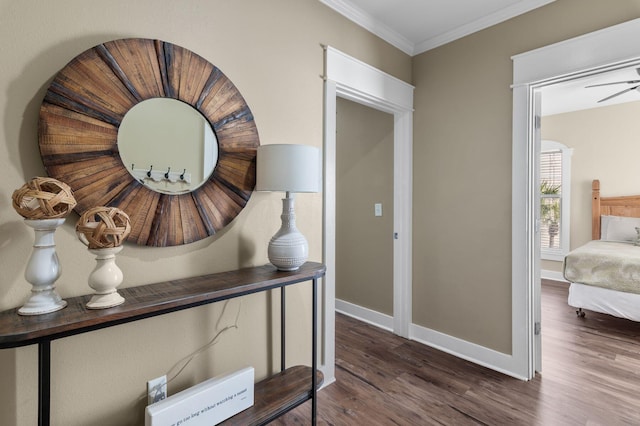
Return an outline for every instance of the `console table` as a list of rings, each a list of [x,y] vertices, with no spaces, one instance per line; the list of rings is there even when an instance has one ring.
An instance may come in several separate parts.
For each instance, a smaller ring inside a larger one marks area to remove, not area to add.
[[[126,299],[124,304],[104,310],[91,310],[84,307],[91,295],[64,299],[68,302],[67,307],[57,312],[33,316],[21,316],[17,314],[17,308],[0,312],[0,349],[11,348],[34,344],[38,344],[38,425],[45,426],[50,424],[50,393],[51,341],[70,336],[216,302],[249,294],[279,288],[281,297],[281,372],[256,383],[254,393],[255,401],[252,407],[227,420],[223,424],[254,425],[265,424],[305,402],[311,399],[312,421],[316,424],[317,389],[323,382],[322,373],[317,370],[317,280],[324,276],[326,268],[322,263],[307,262],[297,271],[283,272],[270,265],[242,269],[121,289],[119,291]],[[285,359],[285,286],[312,280],[312,365],[286,368]]]

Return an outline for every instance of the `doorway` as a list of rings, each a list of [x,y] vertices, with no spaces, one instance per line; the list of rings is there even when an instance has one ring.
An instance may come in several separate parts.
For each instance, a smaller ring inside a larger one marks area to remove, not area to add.
[[[610,84],[621,81],[634,81],[638,78],[637,63],[616,69],[576,76],[538,89],[542,96],[541,130],[542,148],[539,177],[541,195],[541,205],[538,209],[541,246],[541,278],[563,281],[562,262],[569,251],[585,244],[592,239],[591,191],[593,178],[606,182],[607,194],[626,194],[635,193],[636,185],[633,179],[629,179],[629,170],[635,169],[635,159],[640,152],[636,138],[638,128],[635,124],[640,105],[640,98],[634,90],[627,92],[627,84]],[[556,219],[560,229],[556,229],[556,246],[552,243],[550,223]],[[550,192],[554,187],[560,189],[554,195]],[[537,365],[535,371],[540,371],[542,367]],[[556,141],[566,142],[569,147]],[[540,356],[540,361],[549,358]],[[569,228],[571,233],[569,245]]]
[[[336,163],[336,310],[387,330],[393,330],[393,147],[393,115],[341,98],[337,98]]]
[[[539,119],[536,113],[540,108],[540,97],[535,94],[541,87],[575,78],[640,63],[640,46],[627,41],[640,38],[640,18],[619,25],[519,55],[513,56],[514,68],[513,101],[512,228],[513,251],[512,256],[512,309],[513,373],[530,380],[541,367],[540,333],[535,332],[540,329],[540,281],[539,274],[540,262],[538,236],[536,223],[539,190],[536,169],[539,147]]]
[[[329,46],[324,46],[325,61],[324,80],[324,135],[323,156],[324,160],[323,201],[323,258],[327,271],[321,288],[322,310],[320,341],[320,365],[327,385],[335,380],[335,290],[336,244],[336,105],[338,97],[346,99],[393,115],[393,160],[394,164],[393,193],[393,226],[394,230],[393,251],[393,331],[400,336],[409,337],[409,327],[411,319],[412,227],[411,205],[412,189],[413,86],[366,64]]]

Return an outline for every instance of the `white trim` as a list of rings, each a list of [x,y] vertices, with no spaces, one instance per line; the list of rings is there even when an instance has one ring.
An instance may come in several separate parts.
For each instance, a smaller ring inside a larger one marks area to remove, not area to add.
[[[510,6],[446,32],[419,42],[414,43],[398,32],[347,0],[318,0],[348,19],[407,54],[413,56],[435,48],[515,17],[550,3],[556,0],[522,0]]]
[[[395,237],[393,241],[394,265],[393,273],[394,321],[393,329],[395,333],[403,337],[409,337],[409,325],[412,321],[412,214],[413,138],[413,112],[404,111],[394,113],[394,212],[393,217]],[[413,93],[411,91],[411,103]]]
[[[537,184],[534,178],[533,167],[536,160],[533,133],[534,89],[550,83],[566,80],[576,76],[612,68],[640,60],[640,45],[636,42],[640,37],[640,18],[631,21],[532,51],[513,56],[513,101],[512,184],[512,323],[513,365],[519,375],[532,378],[535,372],[535,354],[533,324],[533,314],[535,306],[534,283],[534,266],[539,259],[539,254],[535,249],[534,229],[535,213],[534,197],[537,192]]]
[[[338,299],[335,300],[336,311],[369,324],[393,333],[394,323],[394,317],[345,301]]]
[[[525,105],[527,114],[514,114],[513,121],[512,174],[512,324],[512,355],[515,375],[533,378],[532,367],[528,365],[529,343],[529,331],[533,326],[533,321],[531,307],[528,302],[532,290],[534,265],[528,245],[535,243],[535,229],[534,222],[537,215],[532,209],[536,204],[531,193],[531,189],[528,183],[533,180],[533,171],[528,160],[532,155],[528,152],[531,144],[523,143],[515,143],[517,136],[524,132],[528,140],[530,125],[528,118],[530,97],[526,87],[516,87],[513,91],[513,105]]]
[[[330,46],[326,46],[325,79],[335,81],[342,97],[349,99],[361,99],[355,101],[391,113],[413,111],[413,96],[414,86],[346,54]]]
[[[627,22],[534,50],[512,56],[513,63],[514,85],[530,84],[552,79],[565,79],[570,76],[590,70],[626,62],[638,58],[638,46],[637,42],[639,19],[635,19]]]
[[[319,1],[348,19],[375,35],[376,35],[398,49],[409,55],[413,55],[414,49],[414,43],[409,40],[396,31],[376,19],[366,12],[352,4],[351,2],[343,0],[319,0]]]
[[[558,261],[563,261],[565,256],[565,254],[563,254],[559,251],[557,250],[553,251],[549,250],[542,250],[541,248],[541,260]]]
[[[502,373],[522,380],[526,380],[525,376],[519,375],[510,368],[511,360],[512,356],[473,343],[456,338],[428,328],[412,324],[411,327],[411,339],[455,356]]]
[[[541,278],[544,279],[563,282],[567,282],[564,277],[562,273],[562,272],[546,270],[542,269],[544,270],[541,270]]]
[[[327,144],[325,140],[323,153],[323,260],[326,266],[326,272],[323,282],[321,295],[322,303],[322,333],[318,333],[321,362],[319,367],[323,373],[325,382],[331,383],[335,381],[335,266],[336,262],[335,249],[329,251],[327,247],[335,247],[335,237],[336,233],[335,220],[328,220],[327,211],[335,212],[336,206],[335,196],[330,196],[326,194],[336,194],[335,176],[336,172],[336,150],[335,143]],[[336,104],[335,100],[337,91],[335,82],[325,80],[323,123],[325,138],[327,134],[336,135]],[[334,102],[327,101],[334,98]]]
[[[338,96],[394,115],[394,227],[400,238],[394,240],[394,311],[393,332],[408,338],[408,325],[411,320],[412,240],[411,204],[412,190],[412,148],[413,86],[372,67],[329,46],[325,46],[324,95],[324,176],[323,209],[323,258],[327,268],[323,289],[323,330],[320,345],[322,352],[321,368],[327,381],[335,380],[335,261],[336,169],[336,100]]]

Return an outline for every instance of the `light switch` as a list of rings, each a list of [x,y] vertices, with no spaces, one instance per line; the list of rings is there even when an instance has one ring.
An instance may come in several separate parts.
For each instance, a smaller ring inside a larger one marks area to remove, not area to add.
[[[375,203],[374,206],[374,215],[377,217],[381,217],[382,215],[382,204],[380,203]]]

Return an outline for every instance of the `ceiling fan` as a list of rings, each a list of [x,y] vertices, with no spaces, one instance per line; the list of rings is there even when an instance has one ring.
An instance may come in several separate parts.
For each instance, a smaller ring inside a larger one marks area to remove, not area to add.
[[[584,88],[588,88],[604,86],[620,84],[633,84],[633,87],[629,87],[612,95],[606,97],[598,101],[598,103],[606,101],[623,94],[630,91],[635,90],[640,91],[640,80],[631,80],[627,81],[621,81],[608,83],[596,84],[587,86]],[[640,75],[640,68],[636,68],[636,72]]]

